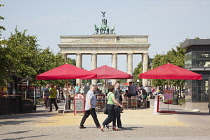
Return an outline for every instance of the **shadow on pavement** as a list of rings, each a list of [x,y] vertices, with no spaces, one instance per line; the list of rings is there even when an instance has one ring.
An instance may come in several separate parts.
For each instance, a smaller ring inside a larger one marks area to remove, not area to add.
[[[5,125],[16,125],[27,122],[32,122],[30,121],[19,121],[13,120],[15,121],[8,121],[0,122],[0,126]]]
[[[203,112],[192,112],[182,111],[170,110],[171,112],[171,113],[166,111],[164,112],[165,111],[161,112],[160,110],[159,115],[176,115],[174,114],[179,115],[202,115],[202,116],[206,115],[210,115],[209,113]],[[173,111],[175,112],[173,113],[172,111]]]
[[[124,127],[120,130],[132,130],[142,128],[144,127]]]
[[[49,135],[36,135],[38,136],[33,136],[23,137],[15,138],[9,139],[11,138],[5,139],[1,139],[4,140],[12,140],[16,139],[14,140],[21,139],[31,139],[39,137],[47,136]]]
[[[132,130],[142,128],[144,127],[124,127],[120,129],[120,131],[127,130]],[[109,129],[107,129],[106,127],[103,129],[111,130],[113,129],[111,128],[113,127],[109,126]],[[90,128],[97,128],[95,127],[87,127]],[[80,128],[80,130],[81,130],[81,129]],[[84,128],[84,130],[85,130],[85,129]],[[100,129],[99,128],[99,130],[100,130]]]
[[[17,119],[26,118],[30,118],[45,117],[49,117],[53,116],[57,114],[59,110],[57,111],[56,112],[54,108],[52,111],[53,112],[48,112],[47,108],[46,110],[44,106],[45,105],[39,104],[41,105],[37,105],[37,110],[35,112],[31,113],[24,113],[18,114],[14,115],[16,114],[6,115],[0,115],[0,120],[3,119]],[[58,103],[59,108],[62,108],[62,104],[59,105]]]
[[[0,120],[3,119],[17,119],[26,118],[30,118],[45,117],[49,117],[53,116],[57,114],[57,112],[52,111],[54,112],[49,112],[45,111],[41,112],[37,111],[38,112],[30,113],[19,114],[13,115],[0,115]]]
[[[178,115],[210,115],[209,113],[203,112],[177,112]]]
[[[16,134],[25,133],[32,131],[34,130],[29,130],[27,131],[19,131],[6,133],[4,134],[0,134],[1,135]]]

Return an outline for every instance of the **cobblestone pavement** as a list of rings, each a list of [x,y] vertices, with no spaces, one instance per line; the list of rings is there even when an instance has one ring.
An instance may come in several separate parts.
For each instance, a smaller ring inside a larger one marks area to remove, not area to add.
[[[131,109],[125,110],[121,115],[124,129],[117,131],[112,131],[111,129],[107,129],[103,132],[96,128],[92,119],[91,116],[87,119],[85,125],[88,128],[84,129],[79,129],[79,124],[82,117],[81,113],[76,115],[75,117],[73,113],[67,113],[63,114],[55,111],[51,112],[47,112],[42,105],[38,105],[35,113],[20,114],[14,115],[0,115],[0,139],[5,140],[19,139],[28,140],[32,140],[59,139],[63,140],[68,139],[88,139],[92,140],[97,139],[116,140],[114,139],[130,140],[143,139],[147,140],[166,139],[175,140],[179,139],[200,140],[206,140],[210,139],[210,115],[206,112],[198,112],[198,113],[186,111],[182,107],[175,105],[170,105],[170,110],[174,110],[178,113],[165,113],[155,114],[153,111],[153,107],[146,109]],[[107,116],[101,113],[98,113],[98,118],[101,124],[106,117]],[[167,109],[167,105],[161,104],[161,109],[165,110]],[[59,103],[60,109],[64,108],[63,107],[63,103]],[[152,106],[152,99],[151,104]]]

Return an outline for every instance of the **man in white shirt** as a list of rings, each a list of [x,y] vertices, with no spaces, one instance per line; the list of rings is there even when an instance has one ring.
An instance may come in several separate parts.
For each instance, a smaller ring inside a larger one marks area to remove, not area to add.
[[[84,127],[84,124],[86,120],[89,116],[90,115],[91,115],[97,128],[100,128],[100,125],[98,120],[97,115],[95,110],[97,101],[96,97],[94,93],[96,90],[97,89],[93,86],[90,86],[90,90],[87,93],[86,98],[85,109],[85,113],[80,123],[80,127],[78,128],[82,129],[87,127]]]

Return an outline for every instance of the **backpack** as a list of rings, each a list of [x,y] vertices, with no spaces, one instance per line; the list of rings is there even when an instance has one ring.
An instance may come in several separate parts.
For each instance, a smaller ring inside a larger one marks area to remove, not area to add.
[[[142,90],[142,94],[145,95],[147,95],[147,93],[145,89],[141,88],[140,90]]]
[[[49,93],[49,88],[45,88],[44,92],[47,93]]]

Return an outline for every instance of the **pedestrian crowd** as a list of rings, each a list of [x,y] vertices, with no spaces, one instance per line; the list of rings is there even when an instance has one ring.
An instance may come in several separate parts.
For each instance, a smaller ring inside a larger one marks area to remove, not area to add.
[[[60,98],[65,98],[65,108],[70,110],[71,106],[71,102],[73,99],[74,94],[81,94],[85,95],[86,100],[85,101],[85,112],[80,124],[79,128],[82,129],[86,128],[84,125],[87,118],[91,115],[97,128],[100,128],[101,131],[104,131],[104,128],[109,128],[109,124],[112,123],[112,130],[114,131],[118,131],[123,128],[121,120],[121,114],[123,111],[123,101],[127,98],[132,100],[135,96],[139,101],[142,100],[144,109],[145,108],[147,108],[147,102],[148,96],[152,96],[155,91],[155,89],[149,86],[136,86],[133,82],[129,82],[129,86],[124,86],[118,82],[114,85],[108,84],[109,85],[103,84],[105,85],[80,85],[77,83],[75,87],[71,85],[72,86],[64,86],[64,88],[58,88],[53,84],[49,85],[48,83],[46,86],[43,90],[43,94],[45,106],[48,111],[51,112],[52,110],[52,104],[55,104],[54,105],[56,112],[59,108],[57,104],[58,103]],[[96,112],[97,108],[97,96],[100,96],[98,95],[104,96],[106,99],[107,118],[100,124],[98,120]],[[132,107],[131,100],[128,100],[128,107]]]

